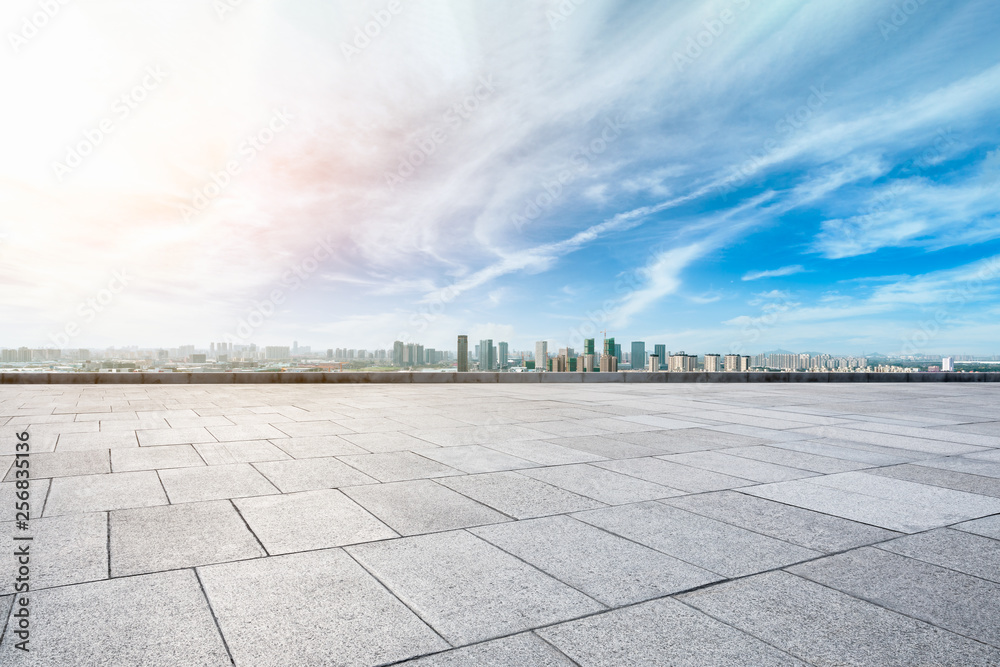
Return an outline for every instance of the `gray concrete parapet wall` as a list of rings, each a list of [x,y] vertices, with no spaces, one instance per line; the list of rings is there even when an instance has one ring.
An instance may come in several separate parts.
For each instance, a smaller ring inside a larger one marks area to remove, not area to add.
[[[630,383],[746,383],[769,382],[783,383],[796,382],[818,383],[861,382],[1000,382],[1000,372],[961,373],[957,372],[887,373],[859,372],[804,373],[784,372],[763,373],[649,372],[584,373],[574,372],[509,373],[467,372],[220,372],[193,373],[189,372],[68,373],[20,372],[1,372],[0,384],[249,384],[294,383],[386,384],[391,383],[585,383],[625,382]]]

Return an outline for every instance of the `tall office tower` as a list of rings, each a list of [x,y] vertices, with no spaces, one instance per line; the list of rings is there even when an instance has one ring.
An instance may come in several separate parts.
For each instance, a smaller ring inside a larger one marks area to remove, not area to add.
[[[741,357],[737,354],[727,354],[724,358],[724,372],[740,372],[741,364]]]
[[[584,339],[584,346],[583,355],[595,355],[595,338]]]
[[[506,370],[509,366],[509,347],[507,342],[500,341],[502,342],[498,342],[498,353],[497,357],[498,367],[501,370]]]
[[[664,344],[654,344],[654,352],[658,357],[661,370],[665,370],[667,366],[667,352]]]
[[[949,372],[954,371],[954,361],[953,357],[942,357],[941,370],[945,372]]]
[[[547,346],[547,341],[537,341],[535,345],[535,366],[536,370],[547,370],[548,349]]]
[[[415,347],[415,352],[414,363],[417,365],[421,365],[426,363],[426,358],[423,345],[417,344]]]
[[[479,367],[481,371],[493,371],[496,367],[496,360],[494,354],[494,348],[492,339],[482,339],[477,347],[479,355]]]
[[[614,347],[614,355],[616,359],[618,364],[622,363],[622,348],[621,344],[616,343]]]
[[[401,341],[394,341],[393,346],[392,365],[399,366],[403,366],[403,357],[404,343]]]
[[[468,335],[458,335],[457,340],[457,372],[468,372]]]
[[[655,353],[650,355],[648,365],[648,372],[659,372],[660,369],[659,358]]]
[[[645,342],[641,341],[632,341],[631,346],[630,360],[632,369],[642,369],[646,364]]]
[[[480,343],[475,345],[474,350],[473,358],[474,358],[481,363],[481,354],[482,340]]]
[[[424,348],[424,363],[429,364],[433,364],[437,362],[437,354],[435,348]]]
[[[704,370],[707,372],[720,372],[720,354],[706,354],[704,357]]]

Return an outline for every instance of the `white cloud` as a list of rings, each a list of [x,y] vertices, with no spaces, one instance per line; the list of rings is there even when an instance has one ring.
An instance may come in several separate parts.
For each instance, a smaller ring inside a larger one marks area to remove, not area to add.
[[[802,265],[792,265],[770,270],[753,271],[749,272],[742,277],[742,281],[752,281],[767,278],[787,276],[796,274],[806,271]]]

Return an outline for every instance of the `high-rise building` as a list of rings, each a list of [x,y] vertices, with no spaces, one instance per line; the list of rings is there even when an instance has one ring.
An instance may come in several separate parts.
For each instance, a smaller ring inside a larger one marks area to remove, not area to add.
[[[704,370],[707,372],[720,372],[720,354],[706,354],[704,357]]]
[[[468,335],[458,335],[457,340],[457,372],[468,372]]]
[[[659,372],[660,368],[659,359],[658,355],[654,354],[649,355],[648,372]]]
[[[595,355],[595,338],[584,339],[584,348],[583,355]]]
[[[724,372],[741,372],[741,356],[737,354],[727,354],[724,358]]]
[[[953,357],[942,357],[941,370],[948,372],[954,371],[954,361]]]
[[[290,348],[287,346],[265,346],[265,360],[284,360],[290,358]]]
[[[750,356],[742,356],[740,359],[740,372],[748,372],[750,369]]]
[[[480,371],[492,371],[496,369],[496,362],[493,343],[492,339],[482,339],[477,347],[478,351],[479,367]]]
[[[508,343],[502,341],[498,343],[498,353],[497,360],[499,370],[506,370],[509,366],[509,352]]]
[[[547,341],[537,341],[535,345],[535,368],[538,370],[546,370],[548,356]]]
[[[696,370],[697,360],[697,355],[688,355],[682,351],[678,353],[670,355],[669,360],[669,372],[690,372]]]
[[[645,342],[641,341],[634,341],[631,343],[630,360],[632,369],[642,369],[646,364]]]
[[[394,341],[393,346],[392,365],[399,366],[403,366],[404,344],[402,341]]]
[[[660,370],[665,370],[667,367],[667,352],[664,344],[654,344],[654,352],[658,357],[660,366]]]
[[[622,348],[621,344],[615,344],[614,349],[614,355],[616,359],[618,364],[622,364]]]

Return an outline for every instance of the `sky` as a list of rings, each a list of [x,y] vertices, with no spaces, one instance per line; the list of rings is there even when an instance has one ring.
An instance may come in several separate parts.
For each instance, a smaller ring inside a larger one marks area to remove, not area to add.
[[[115,0],[6,0],[0,10],[3,149],[0,164],[0,347],[208,346],[211,341],[379,349],[401,340],[454,351],[456,335],[509,341],[511,350],[582,345],[583,338],[607,336],[701,354],[783,350],[857,354],[1000,354],[1000,47],[1000,14],[993,0],[628,2],[598,0],[462,1],[196,0],[144,3]]]

